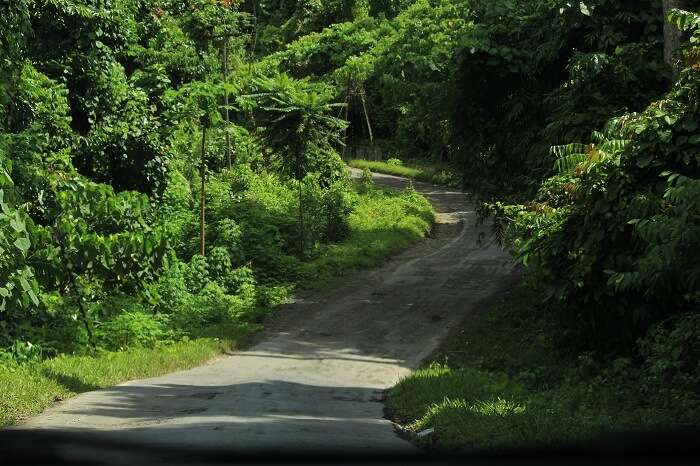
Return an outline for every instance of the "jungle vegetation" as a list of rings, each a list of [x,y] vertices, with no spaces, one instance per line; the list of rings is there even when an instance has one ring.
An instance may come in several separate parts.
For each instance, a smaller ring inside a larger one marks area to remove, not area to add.
[[[697,421],[700,349],[700,2],[691,0],[16,0],[0,4],[0,361],[6,372],[59,355],[84,355],[146,347],[198,337],[222,337],[256,327],[266,313],[293,290],[344,269],[366,266],[427,232],[432,220],[428,203],[413,191],[394,195],[348,179],[343,159],[369,158],[410,176],[466,187],[481,200],[483,216],[494,218],[494,233],[524,267],[537,292],[531,318],[549,331],[554,347],[607,364],[623,364],[652,387],[674,387],[663,396],[682,404],[689,418]],[[405,221],[397,237],[362,214],[370,210]],[[388,234],[378,252],[362,250],[362,235]],[[400,160],[414,160],[421,169],[411,172]]]

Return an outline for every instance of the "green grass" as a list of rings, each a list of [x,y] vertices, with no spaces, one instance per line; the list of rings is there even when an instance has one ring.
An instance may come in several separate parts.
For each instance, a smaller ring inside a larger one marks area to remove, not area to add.
[[[358,197],[358,202],[350,216],[350,236],[341,243],[325,246],[320,255],[302,266],[300,283],[302,287],[314,289],[327,288],[337,283],[338,279],[355,271],[378,266],[391,256],[405,249],[419,240],[425,238],[431,230],[435,220],[434,212],[429,202],[422,196],[414,191],[398,192],[384,189],[372,188]]]
[[[19,365],[0,365],[0,426],[15,424],[31,416],[39,413],[54,402],[70,397],[82,392],[108,387],[124,381],[155,376],[200,365],[234,346],[234,340],[198,339],[169,344],[154,348],[134,348],[119,352],[103,352],[95,356],[83,356],[63,355],[43,361]]]
[[[446,165],[429,163],[424,161],[416,160],[405,161],[400,165],[392,164],[381,161],[371,161],[360,159],[353,159],[348,162],[349,166],[360,169],[368,169],[375,172],[393,175],[430,183],[440,185],[456,187],[462,183],[460,177],[455,170]]]
[[[554,343],[553,330],[541,319],[539,293],[522,284],[508,297],[471,318],[452,334],[424,367],[401,381],[388,392],[387,407],[393,418],[404,426],[411,438],[419,445],[438,450],[471,449],[499,449],[512,447],[546,445],[583,441],[605,433],[697,423],[697,413],[679,401],[641,391],[638,375],[618,360],[602,365],[586,354],[578,355],[563,351]],[[419,437],[414,434],[429,428],[435,429],[433,434]]]
[[[199,365],[233,347],[245,346],[255,328],[254,324],[214,328],[202,334],[218,336],[222,338],[203,338],[162,345],[155,348],[133,348],[118,352],[101,352],[95,356],[62,355],[55,358],[26,364],[0,363],[0,426],[12,425],[40,412],[53,403],[83,392],[107,387],[124,381],[155,376]],[[350,218],[350,237],[341,243],[326,246],[316,258],[302,265],[301,284],[309,288],[330,287],[340,277],[354,271],[379,265],[389,256],[406,248],[429,233],[434,221],[432,208],[426,199],[414,192],[408,191],[402,193],[375,188],[371,188],[358,196],[358,203]]]

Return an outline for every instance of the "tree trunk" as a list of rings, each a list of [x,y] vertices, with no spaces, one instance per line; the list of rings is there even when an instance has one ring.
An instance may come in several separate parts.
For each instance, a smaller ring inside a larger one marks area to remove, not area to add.
[[[302,181],[303,173],[301,157],[297,157],[297,176],[299,185],[298,186],[298,198],[299,206],[298,210],[299,220],[299,246],[300,258],[304,258],[305,242],[305,237],[304,239],[305,232],[303,210],[303,190]]]
[[[253,29],[253,38],[251,46],[251,56],[255,55],[256,48],[258,35],[258,27],[257,8],[257,4],[258,0],[253,0],[253,22],[254,20]],[[253,61],[251,58],[251,62]]]
[[[225,139],[226,137],[226,147],[227,165],[229,169],[231,169],[232,163],[231,146],[229,128],[230,119],[229,110],[229,96],[228,91],[226,88],[224,95],[225,116],[226,128]],[[223,78],[225,83],[228,83],[228,37],[226,37],[223,47]]]
[[[200,174],[201,178],[200,207],[200,235],[199,239],[200,245],[200,254],[205,257],[205,187],[206,165],[205,161],[206,143],[206,126],[203,126],[202,131],[201,160]]]
[[[667,19],[667,15],[672,9],[683,8],[685,2],[682,0],[662,0],[663,5],[664,25],[664,60],[674,71],[674,73],[678,73],[678,65],[674,59],[674,53],[679,48],[681,41],[681,32],[672,24]]]
[[[303,260],[304,255],[305,243],[304,238],[305,230],[304,226],[303,209],[303,193],[302,180],[298,180],[298,198],[299,206],[298,210],[299,220],[299,248],[300,256]]]
[[[346,156],[346,152],[348,144],[348,128],[350,124],[348,120],[349,115],[350,97],[350,92],[349,87],[346,93],[345,106],[345,116],[344,118],[347,123],[346,127],[344,128],[343,141],[342,160],[349,160]]]
[[[361,101],[366,121],[367,127],[369,134],[370,142],[372,145],[373,141],[373,135],[369,117],[367,110],[365,98],[365,92],[363,88],[360,95],[361,97]]]

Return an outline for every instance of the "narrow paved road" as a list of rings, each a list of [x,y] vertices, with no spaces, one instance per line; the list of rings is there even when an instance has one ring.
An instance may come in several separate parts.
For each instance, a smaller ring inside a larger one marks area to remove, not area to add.
[[[356,276],[340,288],[324,295],[312,295],[284,308],[257,345],[204,366],[151,379],[134,381],[103,390],[85,393],[57,405],[24,424],[21,428],[74,430],[126,440],[135,439],[164,445],[233,448],[244,450],[355,450],[359,451],[412,450],[413,446],[398,437],[391,422],[383,418],[382,392],[419,365],[454,326],[513,281],[510,258],[495,245],[478,246],[479,228],[475,227],[473,208],[461,192],[416,182],[416,189],[432,200],[439,218],[433,237],[398,256],[381,268]],[[375,175],[376,183],[401,189],[407,181],[386,175]]]

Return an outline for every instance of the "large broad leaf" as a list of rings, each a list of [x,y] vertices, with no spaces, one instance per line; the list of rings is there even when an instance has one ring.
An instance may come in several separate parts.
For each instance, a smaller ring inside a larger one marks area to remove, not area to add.
[[[15,217],[10,220],[10,226],[18,233],[24,232],[26,228],[26,225],[24,221],[21,217],[19,213],[20,212],[15,212]]]
[[[19,281],[23,291],[29,296],[34,305],[38,305],[39,301],[37,296],[31,284],[24,275],[19,277]],[[28,276],[31,277],[31,273],[27,273]]]
[[[31,243],[29,239],[25,237],[20,237],[22,238],[18,238],[14,241],[14,245],[23,253],[21,254],[26,254],[29,249],[31,245]]]
[[[39,300],[34,290],[31,289],[27,291],[27,293],[34,305],[37,306],[39,305]]]
[[[0,191],[0,207],[2,211],[5,215],[10,215],[11,211],[11,210],[9,206],[5,201],[4,203],[4,192],[1,188]]]

